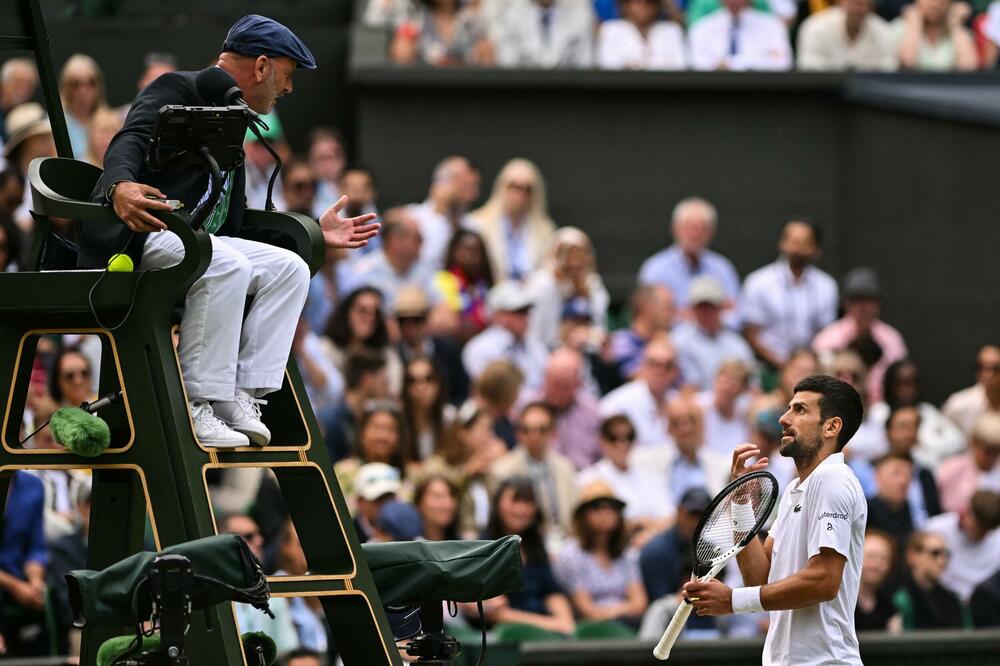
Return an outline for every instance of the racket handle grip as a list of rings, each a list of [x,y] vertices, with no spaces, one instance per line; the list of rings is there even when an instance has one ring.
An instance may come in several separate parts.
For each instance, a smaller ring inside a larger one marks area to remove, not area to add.
[[[684,627],[689,616],[693,609],[693,605],[685,601],[676,610],[671,621],[653,652],[654,656],[660,660],[667,660],[674,644]]]

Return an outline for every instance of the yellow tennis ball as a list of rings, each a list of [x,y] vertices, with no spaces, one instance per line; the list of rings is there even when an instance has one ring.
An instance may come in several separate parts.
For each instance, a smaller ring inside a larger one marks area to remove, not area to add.
[[[134,269],[134,264],[130,256],[123,254],[115,254],[110,259],[108,263],[108,271],[113,272],[132,272]]]

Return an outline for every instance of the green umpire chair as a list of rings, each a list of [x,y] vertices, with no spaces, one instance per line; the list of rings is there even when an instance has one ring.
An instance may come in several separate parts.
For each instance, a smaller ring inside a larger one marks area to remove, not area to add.
[[[194,435],[174,341],[185,292],[207,268],[212,253],[209,235],[188,227],[184,213],[158,213],[158,217],[182,240],[186,255],[178,265],[166,269],[111,272],[88,270],[37,270],[62,243],[49,231],[83,221],[104,224],[122,224],[109,206],[88,202],[101,170],[66,157],[33,160],[29,176],[35,231],[35,266],[26,272],[0,274],[0,374],[10,385],[0,399],[0,502],[4,501],[13,470],[86,468],[94,472],[88,568],[101,569],[142,549],[147,511],[157,549],[216,533],[206,476],[212,470],[245,467],[268,467],[277,478],[308,563],[309,575],[275,577],[269,581],[274,596],[318,596],[345,665],[401,663],[374,582],[362,552],[293,357],[289,359],[282,389],[270,396],[262,418],[273,434],[270,447],[218,451],[201,446]],[[38,450],[20,446],[21,427],[37,342],[43,335],[87,332],[101,338],[100,395],[121,391],[121,400],[99,413],[110,423],[112,438],[110,448],[96,458],[84,458],[63,450]],[[244,222],[247,237],[272,240],[300,254],[314,274],[324,259],[324,241],[316,221],[299,215],[248,210]],[[244,664],[234,613],[228,605],[197,613],[188,636],[193,664]],[[82,663],[94,663],[100,643],[128,628],[86,627],[83,636]]]

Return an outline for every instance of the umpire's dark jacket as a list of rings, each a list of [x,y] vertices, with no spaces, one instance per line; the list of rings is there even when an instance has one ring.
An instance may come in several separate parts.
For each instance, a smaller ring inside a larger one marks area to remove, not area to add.
[[[166,105],[209,106],[219,103],[199,97],[195,82],[199,72],[175,72],[162,75],[138,94],[128,114],[122,129],[112,140],[104,160],[104,172],[92,194],[92,201],[107,203],[106,192],[114,182],[131,181],[155,186],[170,199],[180,200],[188,211],[193,210],[208,188],[209,175],[191,172],[155,173],[147,167],[146,158],[160,108]],[[81,223],[81,249],[77,264],[82,268],[104,268],[112,254],[119,253],[128,241],[126,252],[139,267],[147,233],[137,233],[129,240],[130,231],[125,224]],[[227,218],[216,234],[227,236],[239,236],[246,206],[244,169],[241,165],[236,171]]]

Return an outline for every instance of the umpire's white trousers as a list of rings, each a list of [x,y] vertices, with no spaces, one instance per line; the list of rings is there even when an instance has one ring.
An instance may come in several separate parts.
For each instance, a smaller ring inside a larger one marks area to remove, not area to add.
[[[304,307],[310,279],[309,268],[299,256],[285,249],[241,238],[212,236],[213,255],[210,266],[188,291],[180,329],[179,358],[189,400],[232,401],[238,388],[258,397],[280,388],[298,320]],[[141,268],[165,268],[180,263],[184,253],[180,239],[172,232],[163,231],[149,234],[143,250]],[[252,296],[252,304],[244,321],[243,314],[247,294]]]

